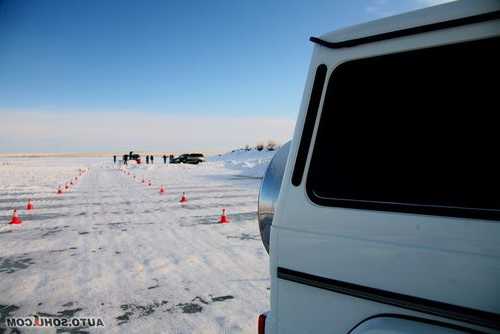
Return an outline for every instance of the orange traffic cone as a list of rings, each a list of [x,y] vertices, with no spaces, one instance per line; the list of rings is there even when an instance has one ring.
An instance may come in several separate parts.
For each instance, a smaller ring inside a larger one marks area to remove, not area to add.
[[[63,192],[61,186],[59,186],[57,192],[57,194],[63,194]]]
[[[159,193],[160,191],[160,194],[164,194],[165,192],[165,190],[162,184],[160,187]]]
[[[17,211],[18,210],[14,209],[12,218],[10,224],[21,224],[22,222],[22,221],[18,216]]]
[[[225,212],[226,211],[223,207],[222,211],[222,215],[220,217],[219,223],[223,224],[228,223],[229,223],[229,220]]]
[[[186,196],[185,193],[184,191],[181,197],[180,201],[181,205],[182,203],[186,203],[188,201]]]
[[[26,210],[32,210],[34,207],[32,202],[31,199],[29,199],[26,207]]]

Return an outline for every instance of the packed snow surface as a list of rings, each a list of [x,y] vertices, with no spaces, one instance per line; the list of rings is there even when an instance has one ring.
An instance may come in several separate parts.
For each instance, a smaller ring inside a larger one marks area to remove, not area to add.
[[[87,158],[0,158],[0,307],[0,334],[6,317],[41,315],[59,317],[103,317],[105,329],[82,328],[77,332],[129,333],[256,333],[257,315],[269,309],[269,285],[268,256],[261,243],[256,220],[256,209],[260,179],[243,177],[245,171],[268,164],[273,152],[245,158],[236,154],[219,157],[197,166],[180,164],[131,165],[123,169],[107,160]],[[90,168],[62,194],[56,194],[57,187],[79,176],[79,170]],[[23,223],[19,225],[8,225],[15,207]],[[218,224],[222,208],[227,210],[230,224]],[[30,197],[35,209],[29,212],[24,208]],[[189,201],[182,206],[178,201],[184,191]],[[160,185],[165,186],[165,194],[160,194]],[[55,333],[55,329],[44,329],[48,333]],[[20,329],[22,333],[34,330]]]

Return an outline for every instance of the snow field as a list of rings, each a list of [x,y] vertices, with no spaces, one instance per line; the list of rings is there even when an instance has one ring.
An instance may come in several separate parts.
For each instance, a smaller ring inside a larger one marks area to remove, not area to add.
[[[152,165],[129,166],[126,170],[136,176],[136,181],[107,160],[99,159],[52,158],[4,160],[0,164],[0,317],[41,314],[103,317],[106,326],[102,333],[255,333],[257,315],[268,309],[269,290],[268,256],[261,244],[256,219],[256,209],[259,180],[241,177],[238,170],[227,169],[219,161],[196,165],[164,165],[159,161]],[[58,185],[78,174],[78,168],[91,168],[71,190],[61,195],[55,194]],[[14,208],[19,208],[23,224],[15,226],[7,224]],[[217,224],[222,208],[226,208],[230,224]],[[22,209],[31,197],[36,208],[31,212]],[[184,190],[189,202],[181,206],[178,201]],[[152,182],[152,187],[141,183],[142,177]],[[160,184],[165,185],[166,193],[159,194]],[[98,332],[90,327],[81,331]]]
[[[240,149],[223,155],[211,157],[208,159],[213,162],[221,162],[226,169],[238,171],[240,176],[245,176],[249,177],[262,178],[264,175],[268,165],[276,151],[268,151],[266,150],[258,151],[254,149],[248,150]]]

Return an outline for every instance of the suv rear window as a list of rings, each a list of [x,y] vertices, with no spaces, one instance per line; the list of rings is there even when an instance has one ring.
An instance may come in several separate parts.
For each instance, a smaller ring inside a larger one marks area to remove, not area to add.
[[[338,66],[330,76],[305,188],[310,198],[320,205],[492,219],[500,220],[500,160],[499,119],[500,38],[488,39],[351,61]]]

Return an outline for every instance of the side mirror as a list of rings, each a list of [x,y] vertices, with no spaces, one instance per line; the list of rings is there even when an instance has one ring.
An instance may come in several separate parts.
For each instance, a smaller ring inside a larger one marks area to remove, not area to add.
[[[267,252],[269,253],[270,234],[270,230],[273,220],[276,202],[279,194],[286,164],[288,157],[290,145],[290,141],[281,146],[272,159],[265,173],[260,189],[258,200],[258,220],[261,239]]]

